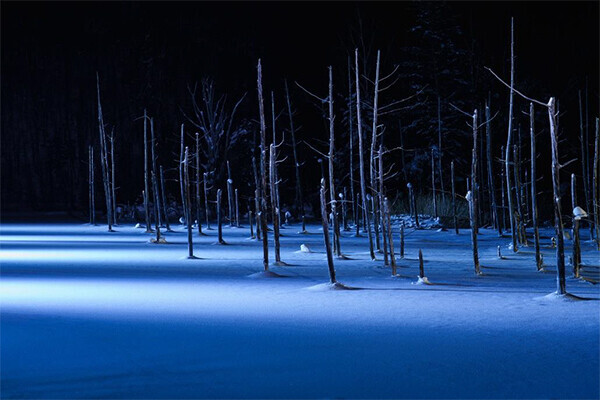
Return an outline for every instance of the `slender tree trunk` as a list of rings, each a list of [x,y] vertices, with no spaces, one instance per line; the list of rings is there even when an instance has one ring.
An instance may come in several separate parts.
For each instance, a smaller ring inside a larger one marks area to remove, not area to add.
[[[378,194],[376,176],[376,155],[377,133],[378,111],[379,78],[380,60],[380,51],[378,50],[377,54],[376,71],[376,75],[374,84],[373,117],[372,133],[370,157],[370,175],[371,193],[373,198],[377,200]],[[381,250],[381,247],[379,234],[378,202],[374,200],[373,215],[373,224],[375,235],[377,250]]]
[[[520,244],[527,247],[527,241],[526,237],[524,233],[523,220],[523,211],[522,213],[523,206],[520,194],[521,193],[520,170],[520,158],[519,154],[518,145],[513,145],[513,157],[514,161],[513,170],[514,176],[516,205],[515,216],[518,233],[518,239]]]
[[[558,150],[558,133],[557,114],[555,106],[555,98],[551,97],[548,103],[548,110],[550,125],[550,129],[552,152],[552,176],[554,204],[555,224],[556,238],[557,244],[556,248],[557,264],[557,294],[566,294],[565,263],[564,260],[564,239],[561,209],[561,202],[559,172],[560,168]]]
[[[229,161],[227,161],[227,168],[228,174],[227,185],[228,213],[228,218],[230,226],[231,227],[233,227],[233,223],[234,219],[233,214],[233,203],[232,199],[233,195],[233,188],[232,186],[233,182],[231,177],[231,173]]]
[[[331,246],[330,242],[329,229],[327,214],[326,200],[325,191],[326,184],[325,183],[325,179],[322,179],[321,182],[320,197],[321,215],[324,241],[327,258],[330,280],[332,284],[336,283],[336,276],[334,266],[333,255]]]
[[[161,203],[158,201],[159,195],[157,178],[153,170],[151,175],[154,195],[154,200],[156,204],[155,209],[155,226],[156,234],[155,243],[161,243],[160,219],[159,214],[160,216],[160,210],[158,206]]]
[[[208,173],[204,171],[203,176],[204,200],[205,206],[206,229],[209,230],[211,229],[209,221],[209,212],[208,189],[207,183],[208,181]]]
[[[256,230],[256,238],[257,240],[261,240],[261,230],[260,209],[260,196],[259,189],[255,189],[255,200]]]
[[[163,166],[161,165],[159,169],[160,171],[160,178],[161,186],[160,191],[162,195],[163,215],[164,213],[165,223],[167,231],[171,231],[168,213],[167,200],[165,189]]]
[[[505,175],[506,177],[506,171],[505,164],[502,164],[501,167],[502,171],[501,188],[501,197],[502,219],[502,228],[503,232],[506,231],[507,226],[506,221],[507,207],[506,202],[506,198],[505,193],[506,195],[505,184],[506,180]],[[501,146],[501,154],[505,154],[505,146]]]
[[[101,106],[99,82],[99,77],[97,73],[97,92],[98,112],[98,116],[100,140],[100,158],[102,169],[103,180],[106,203],[108,232],[112,231],[112,206],[109,182],[107,155],[106,136],[103,119],[102,107]]]
[[[184,161],[185,156],[184,143],[184,125],[182,123],[180,133],[180,162],[179,166],[180,184],[180,189],[182,202],[182,206],[183,216],[187,224],[188,217],[187,214],[187,209],[185,195],[185,184]],[[147,153],[145,150],[145,159]]]
[[[405,230],[404,226],[404,222],[401,222],[400,229],[400,256],[403,260],[404,256],[404,251],[405,247],[404,244],[405,234],[404,230]]]
[[[300,165],[297,153],[297,147],[295,135],[295,129],[293,121],[293,115],[288,87],[286,79],[285,84],[286,96],[288,109],[288,113],[290,121],[290,132],[291,136],[295,170],[296,186],[296,205],[297,215],[301,218],[303,218],[305,213],[304,209],[304,205],[301,181],[300,170]],[[305,227],[303,225],[303,232],[305,231]]]
[[[144,108],[144,191],[145,195],[144,200],[144,204],[146,220],[146,233],[152,232],[151,225],[149,205],[149,197],[150,193],[149,188],[148,158],[147,133],[147,123],[148,119],[147,114]],[[182,153],[181,156],[183,160],[183,127],[182,129],[182,136],[181,149]],[[184,212],[184,217],[187,219]]]
[[[451,183],[452,201],[453,219],[455,232],[458,236],[459,233],[458,222],[456,205],[455,184],[454,162],[455,161],[451,161]]]
[[[477,230],[478,232],[478,202],[477,193],[478,189],[477,176],[477,145],[478,125],[477,110],[474,110],[473,117],[473,147],[472,152],[471,175],[471,197],[470,201],[471,221],[471,236],[473,255],[474,268],[477,275],[481,274],[478,253]]]
[[[261,208],[258,217],[261,222],[263,253],[263,263],[265,271],[268,271],[268,232],[266,220],[266,210],[267,206],[266,197],[267,184],[266,167],[266,133],[263,98],[262,87],[262,68],[260,58],[257,67],[257,83],[260,121],[261,145],[260,172],[261,172],[261,185],[260,189],[261,199]]]
[[[579,278],[579,273],[581,261],[580,238],[579,232],[579,228],[580,222],[578,218],[573,215],[572,221],[573,235],[572,263],[574,277]],[[572,210],[574,210],[577,205],[576,188],[576,179],[575,174],[571,174],[571,188]]]
[[[256,237],[254,233],[253,221],[252,216],[252,212],[249,205],[248,210],[248,220],[250,231],[250,237],[251,239],[255,239]]]
[[[391,211],[389,201],[387,197],[384,199],[385,209],[384,207],[386,219],[387,233],[389,246],[392,271],[392,276],[395,276],[397,272],[397,265],[395,255],[393,237],[392,232]]]
[[[442,140],[441,117],[441,99],[438,94],[438,151],[439,155],[438,160],[439,178],[442,197],[443,199],[445,196],[445,191],[443,178],[442,159],[443,154],[442,149]]]
[[[156,165],[156,160],[157,158],[155,154],[156,142],[154,132],[154,122],[153,118],[150,118],[151,138],[151,147],[152,169],[152,173],[154,176],[158,176],[158,173]],[[161,226],[162,225],[160,209],[161,208],[160,201],[160,195],[156,193],[154,197],[155,201],[154,208],[159,211],[154,213],[158,220],[154,222]],[[153,184],[153,190],[158,190],[158,185],[154,186]]]
[[[279,227],[280,223],[279,218],[279,210],[277,204],[276,177],[276,164],[277,162],[276,157],[276,153],[275,144],[270,144],[270,174],[271,196],[271,204],[272,210],[274,246],[275,260],[276,264],[281,264],[280,249],[280,242],[279,238],[280,234]]]
[[[403,134],[401,121],[399,121],[399,127],[400,145],[402,168],[402,172],[404,179],[405,182],[408,182],[408,176],[406,170],[405,152],[404,143],[404,136]]]
[[[333,249],[336,256],[340,257],[342,256],[340,240],[340,229],[334,180],[334,153],[335,149],[334,142],[334,123],[333,100],[333,88],[332,67],[329,65],[329,93],[328,97],[329,113],[329,151],[328,156],[329,176],[330,196],[332,215],[333,231]]]
[[[536,156],[537,158],[534,122],[534,108],[533,103],[530,103],[530,110],[529,114],[530,118],[530,124],[531,170],[531,211],[534,236],[535,253],[536,267],[539,272],[542,269],[543,265],[542,257],[540,251],[540,246],[537,200],[537,193],[536,182],[537,178],[536,167]]]
[[[419,276],[422,280],[425,277],[424,272],[424,263],[423,258],[422,251],[423,250],[419,249],[418,257],[419,261]]]
[[[196,179],[195,186],[196,192],[195,190],[196,199],[195,197],[196,203],[196,217],[198,229],[198,234],[203,235],[202,229],[201,216],[201,203],[200,180],[200,152],[199,148],[200,148],[199,134],[200,133],[196,132],[195,142],[196,146],[195,157],[195,167],[196,171],[195,175]]]
[[[96,225],[95,216],[95,205],[94,170],[94,157],[93,146],[89,146],[89,175],[90,197],[89,201],[90,205],[90,225]]]
[[[416,198],[414,189],[410,181],[407,185],[407,186],[409,190],[409,195],[411,203],[411,207],[413,211],[414,215],[415,226],[419,229],[419,222],[417,209],[416,204]]]
[[[222,197],[222,193],[221,189],[217,189],[216,206],[217,217],[218,233],[218,244],[226,244],[223,238],[222,231],[222,212],[221,207]]]
[[[350,55],[348,58],[348,88],[349,92],[348,97],[349,124],[349,174],[350,188],[352,203],[351,201],[352,217],[355,225],[359,225],[358,219],[358,215],[357,206],[354,202],[355,198],[354,177],[354,170],[353,139],[354,134],[353,130],[354,124],[353,110],[352,97],[352,89],[351,62]]]
[[[370,221],[367,209],[366,188],[364,169],[364,155],[362,131],[361,110],[360,90],[359,79],[358,53],[358,49],[355,49],[355,63],[356,97],[357,119],[359,146],[359,167],[361,191],[360,195],[362,203],[363,214],[366,220],[364,226],[368,232],[370,256],[372,260],[375,260],[375,255],[373,245],[373,240],[370,228]]]
[[[348,231],[349,230],[347,214],[347,189],[345,186],[343,189],[343,198],[341,199],[342,211],[342,215],[343,227],[344,231]]]
[[[240,227],[239,216],[239,205],[238,190],[236,187],[235,192],[235,215],[236,227],[238,228]]]
[[[593,185],[594,189],[593,200],[594,209],[592,210],[594,217],[594,223],[596,234],[597,249],[600,250],[600,165],[599,161],[600,157],[600,141],[599,122],[599,118],[596,118],[595,125],[595,150],[594,154]]]
[[[486,100],[485,110],[486,118],[486,147],[488,174],[488,187],[493,216],[493,220],[496,227],[498,231],[498,236],[501,237],[502,235],[502,229],[501,224],[499,219],[498,206],[497,208],[494,178],[493,164],[491,136],[491,118],[489,105]]]
[[[592,208],[590,203],[589,180],[589,176],[587,152],[588,143],[586,135],[585,136],[584,126],[583,109],[581,95],[581,90],[578,91],[579,107],[580,132],[581,157],[582,175],[584,192],[585,206],[585,210],[592,212]],[[590,238],[594,237],[593,227],[590,223]]]
[[[434,218],[438,217],[437,199],[435,180],[435,165],[434,150],[432,147],[431,152],[431,172],[432,194],[432,198],[433,210]]]
[[[185,210],[185,220],[187,227],[188,251],[188,259],[195,258],[193,252],[192,224],[191,217],[191,207],[189,173],[189,154],[188,147],[185,147],[183,162],[184,184],[184,190],[185,194],[183,207]]]
[[[514,18],[511,18],[511,76],[509,100],[509,113],[507,141],[505,157],[506,186],[508,205],[512,242],[512,248],[513,252],[518,252],[517,235],[515,223],[515,215],[513,206],[512,187],[510,176],[510,153],[513,125],[512,127],[513,117],[514,71],[515,73],[514,62],[515,58],[514,53]]]
[[[115,171],[114,148],[114,133],[110,135],[110,139],[111,171],[111,201],[112,207],[113,225],[117,225],[116,208],[116,200],[115,177]]]
[[[381,143],[380,144],[378,154],[379,186],[379,191],[378,196],[380,205],[381,219],[381,224],[383,247],[384,261],[384,265],[388,266],[388,255],[387,248],[388,250],[387,239],[386,219],[385,202],[384,198],[383,173],[383,147]]]

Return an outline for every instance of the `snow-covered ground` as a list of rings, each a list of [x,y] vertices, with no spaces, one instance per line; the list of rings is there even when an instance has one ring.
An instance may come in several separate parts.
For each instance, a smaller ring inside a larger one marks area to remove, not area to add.
[[[343,234],[342,249],[347,258],[335,262],[339,282],[361,290],[327,290],[318,284],[329,282],[321,232],[317,226],[309,226],[310,235],[297,235],[298,225],[282,229],[282,258],[289,266],[270,268],[282,277],[249,276],[262,270],[262,250],[259,241],[248,239],[248,228],[225,228],[224,236],[229,245],[216,245],[216,229],[200,238],[194,233],[196,260],[187,260],[186,235],[181,227],[166,236],[169,244],[151,244],[149,235],[130,225],[116,227],[117,232],[107,233],[105,227],[70,224],[4,224],[0,227],[1,299],[1,397],[6,398],[518,398],[598,398],[600,394],[600,291],[589,282],[568,278],[567,289],[572,294],[592,300],[573,301],[545,296],[555,291],[555,253],[550,247],[551,230],[542,231],[546,272],[536,272],[532,246],[514,254],[507,248],[510,238],[499,238],[492,230],[480,230],[480,254],[484,275],[476,277],[472,268],[469,231],[406,230],[406,259],[398,259],[400,277],[393,277],[378,253],[378,261],[370,261],[366,237],[354,238],[351,231]],[[600,256],[589,241],[583,240],[584,275],[598,280]],[[424,252],[426,276],[433,285],[417,285],[419,248]],[[501,245],[504,259],[497,258],[497,245]],[[304,243],[312,252],[299,251]],[[396,252],[400,249],[396,232]]]

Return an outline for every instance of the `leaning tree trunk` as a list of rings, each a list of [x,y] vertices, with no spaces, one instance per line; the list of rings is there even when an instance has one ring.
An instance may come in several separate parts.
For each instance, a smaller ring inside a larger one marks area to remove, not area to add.
[[[268,232],[266,220],[266,211],[267,207],[266,196],[267,181],[266,170],[266,133],[262,87],[262,68],[260,59],[259,58],[257,68],[257,85],[260,122],[261,146],[260,171],[261,179],[260,196],[261,200],[260,204],[261,208],[259,213],[257,216],[261,222],[263,253],[263,263],[265,271],[268,271]]]
[[[600,141],[599,122],[599,118],[596,118],[595,131],[595,150],[594,155],[593,186],[594,190],[593,197],[593,208],[592,212],[594,216],[594,223],[596,234],[597,249],[600,250],[600,166],[599,162],[600,154]]]
[[[478,189],[477,176],[477,145],[478,125],[477,110],[474,110],[473,117],[473,147],[472,152],[471,175],[471,197],[470,201],[471,221],[471,236],[473,255],[474,268],[477,275],[481,275],[478,253],[477,233],[478,231],[478,202],[477,193]]]
[[[196,192],[195,190],[196,199],[195,197],[196,203],[196,217],[198,229],[198,234],[203,235],[202,229],[201,216],[201,205],[200,182],[200,153],[199,149],[200,145],[199,138],[199,134],[200,133],[196,132],[195,142],[196,146],[195,157],[195,167],[196,171],[195,175],[196,179],[195,186]]]
[[[337,201],[335,193],[334,174],[334,123],[333,100],[333,91],[332,68],[333,67],[329,66],[329,93],[328,97],[329,113],[329,149],[328,156],[329,178],[330,196],[332,216],[333,231],[333,249],[336,256],[341,257],[340,231],[339,218],[337,208]]]
[[[99,78],[97,73],[97,90],[98,112],[98,117],[100,140],[100,158],[102,169],[103,181],[106,203],[108,232],[112,231],[112,205],[110,188],[109,183],[109,175],[107,151],[105,127],[103,120],[103,116],[100,97]]]
[[[159,169],[160,173],[160,178],[161,186],[160,191],[162,195],[162,198],[163,212],[165,220],[165,224],[167,231],[171,231],[169,220],[167,203],[167,199],[165,190],[164,175],[163,166],[161,165]]]
[[[276,264],[281,264],[280,247],[280,242],[279,238],[280,234],[279,225],[280,225],[279,216],[279,210],[277,204],[276,177],[276,155],[275,144],[270,144],[270,175],[271,197],[271,201],[273,226],[274,248],[275,256],[275,260]]]
[[[454,161],[451,161],[451,187],[452,201],[453,219],[455,232],[458,236],[459,232],[457,214],[456,203],[455,186]]]
[[[185,210],[187,230],[188,248],[188,259],[195,258],[193,252],[192,225],[190,215],[191,217],[191,208],[189,176],[189,154],[187,146],[185,149],[183,161],[184,183],[184,188],[185,194],[183,207]]]
[[[380,58],[380,51],[378,50],[377,54],[376,71],[376,75],[374,83],[373,117],[370,159],[370,178],[371,190],[373,199],[378,199],[378,194],[376,176],[376,161],[375,163],[376,155],[377,131],[378,109],[379,80]],[[379,233],[378,208],[378,202],[374,200],[373,205],[373,224],[375,235],[377,251],[381,249]]]
[[[336,278],[334,266],[333,255],[331,246],[330,241],[329,231],[329,227],[327,215],[326,199],[325,192],[325,179],[322,179],[321,182],[320,197],[320,201],[322,225],[325,246],[327,258],[330,281],[332,284],[336,284]]]
[[[111,173],[111,201],[112,207],[113,225],[117,225],[116,210],[116,200],[115,175],[115,171],[114,148],[114,131],[110,137],[110,147],[111,169],[110,167]]]
[[[557,116],[555,104],[555,98],[551,97],[548,103],[548,110],[550,125],[550,130],[552,154],[552,178],[554,203],[555,225],[556,238],[557,244],[556,248],[557,264],[557,293],[561,295],[566,294],[565,264],[564,259],[564,243],[563,228],[561,210],[561,202],[559,174],[560,168],[558,150],[558,129]]]
[[[90,225],[96,225],[95,220],[95,204],[94,181],[94,163],[93,150],[93,146],[89,146],[89,197],[90,219]]]
[[[364,170],[364,155],[362,131],[361,110],[360,90],[359,81],[358,54],[358,49],[355,49],[355,63],[356,97],[357,119],[359,146],[359,169],[360,177],[361,195],[360,193],[362,204],[363,214],[366,220],[365,227],[367,231],[369,240],[369,246],[370,256],[372,260],[375,260],[375,255],[373,245],[373,240],[370,225],[370,221],[367,204],[366,191],[366,184]]]
[[[288,113],[290,122],[290,132],[291,136],[293,153],[295,170],[295,176],[296,180],[295,184],[296,188],[296,207],[298,215],[303,220],[305,214],[304,205],[301,182],[300,171],[300,164],[298,158],[297,151],[297,147],[295,135],[295,129],[293,121],[293,115],[288,87],[286,79],[285,84],[286,96],[288,109]],[[303,225],[302,231],[305,232],[305,226]]]
[[[156,234],[155,243],[161,243],[160,218],[160,211],[159,207],[155,205],[155,218]],[[157,205],[159,204],[159,195],[157,178],[153,170],[152,173],[152,181],[154,196],[154,200]]]
[[[539,224],[538,220],[537,197],[537,193],[536,182],[537,178],[536,167],[536,156],[537,158],[534,122],[534,108],[533,103],[530,103],[530,126],[531,168],[531,207],[532,221],[534,234],[535,256],[537,270],[540,271],[543,266],[543,260],[540,251]]]
[[[505,167],[506,185],[508,205],[512,242],[512,248],[513,252],[518,252],[517,237],[512,192],[512,187],[510,175],[510,153],[513,125],[512,127],[513,115],[514,73],[515,68],[514,67],[514,19],[511,17],[511,79],[510,83],[509,106],[508,129],[506,150],[505,157]]]

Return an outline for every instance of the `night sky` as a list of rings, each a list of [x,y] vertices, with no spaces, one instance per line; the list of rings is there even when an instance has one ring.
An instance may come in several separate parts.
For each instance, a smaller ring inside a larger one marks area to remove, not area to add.
[[[178,126],[186,120],[181,111],[190,109],[187,87],[206,77],[213,77],[219,90],[228,93],[230,103],[248,91],[247,98],[240,110],[239,120],[251,123],[259,117],[256,99],[256,59],[263,58],[265,92],[275,91],[278,110],[283,107],[283,78],[290,80],[302,140],[324,139],[326,134],[320,112],[293,82],[298,82],[325,97],[327,86],[327,66],[333,65],[339,112],[343,112],[343,96],[347,91],[347,59],[357,45],[361,51],[370,50],[368,64],[373,64],[376,49],[382,49],[384,73],[403,60],[407,47],[422,44],[410,30],[417,25],[418,4],[408,2],[358,3],[336,2],[237,3],[163,2],[72,2],[66,3],[2,2],[2,115],[2,210],[87,210],[87,146],[98,141],[94,75],[100,74],[105,120],[117,133],[117,196],[122,203],[138,201],[142,186],[142,125],[138,119],[145,108],[156,118],[161,164],[174,168]],[[546,101],[550,94],[559,97],[565,157],[576,156],[579,128],[577,90],[588,88],[590,133],[593,137],[593,119],[598,113],[598,83],[599,59],[598,2],[451,2],[430,4],[430,8],[442,10],[461,32],[448,40],[469,53],[464,76],[476,82],[473,98],[454,99],[466,107],[478,107],[492,91],[492,107],[499,111],[497,147],[505,140],[508,92],[481,67],[489,66],[508,79],[510,17],[515,16],[517,67],[517,84],[531,96]],[[407,79],[401,81],[391,97],[400,98],[414,94]],[[461,169],[466,167],[470,150],[457,145],[451,157],[465,156]],[[304,149],[307,171],[315,170],[314,154]],[[409,142],[414,148],[430,146],[415,135]],[[537,123],[542,132],[548,122],[540,109]],[[237,168],[248,164],[248,156],[231,161]],[[546,139],[541,139],[540,152],[549,152]],[[521,100],[515,113],[520,114],[528,105]],[[337,131],[343,137],[347,129],[340,121]],[[541,172],[548,181],[549,168],[541,166]],[[390,133],[398,123],[388,118]],[[410,122],[410,112],[397,117]],[[303,183],[313,191],[317,182]],[[452,126],[459,126],[461,116],[456,116]],[[284,114],[280,122],[284,128],[288,122]],[[408,75],[410,69],[403,66],[400,73]],[[361,30],[365,46],[358,42]]]

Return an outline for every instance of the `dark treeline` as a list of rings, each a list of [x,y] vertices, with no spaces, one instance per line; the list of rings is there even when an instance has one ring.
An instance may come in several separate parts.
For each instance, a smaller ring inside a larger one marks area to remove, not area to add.
[[[256,99],[256,61],[262,58],[269,139],[271,134],[271,90],[274,94],[277,135],[289,141],[289,120],[283,81],[288,80],[303,178],[306,202],[318,209],[320,172],[319,155],[303,142],[327,153],[328,136],[327,105],[315,103],[295,82],[319,94],[327,93],[328,65],[332,65],[336,120],[336,187],[340,193],[348,187],[349,78],[353,76],[354,48],[359,48],[366,106],[363,118],[364,136],[370,138],[372,95],[377,50],[381,50],[382,75],[395,71],[397,82],[380,96],[382,104],[410,98],[388,113],[381,113],[378,123],[385,127],[384,147],[391,150],[403,145],[407,152],[394,151],[385,156],[385,163],[398,171],[385,184],[391,201],[406,192],[406,181],[411,181],[420,193],[430,193],[432,149],[446,192],[450,192],[450,162],[455,161],[458,194],[467,194],[466,179],[471,170],[472,131],[456,108],[485,115],[485,101],[489,102],[491,116],[498,113],[491,123],[492,152],[496,191],[501,190],[502,145],[506,143],[508,91],[483,68],[488,65],[507,80],[510,72],[510,17],[515,16],[516,87],[540,100],[557,95],[560,110],[561,160],[565,162],[580,155],[579,90],[583,96],[585,128],[589,131],[588,149],[593,153],[594,120],[598,113],[598,3],[403,3],[290,3],[53,3],[4,3],[2,13],[2,210],[87,210],[89,145],[99,154],[96,90],[96,71],[99,75],[106,131],[114,132],[117,204],[140,203],[144,183],[143,109],[153,118],[159,162],[164,168],[168,196],[179,201],[178,172],[180,124],[185,124],[186,145],[194,146],[196,127],[191,93],[196,87],[196,100],[202,102],[202,85],[212,82],[215,98],[225,94],[227,111],[245,94],[232,121],[239,138],[226,155],[221,148],[213,156],[202,154],[202,172],[213,168],[209,186],[227,191],[227,160],[245,211],[247,199],[255,195],[251,161],[259,141],[258,107]],[[536,109],[540,218],[549,219],[553,211],[543,205],[551,200],[550,157],[546,110]],[[296,199],[291,146],[285,146],[278,157],[282,204],[290,205]],[[515,99],[515,140],[522,145],[521,158],[524,171],[529,163],[529,103]],[[485,135],[480,134],[479,186],[487,187]],[[568,175],[573,172],[582,180],[580,163],[572,163],[563,170],[564,195],[569,193]],[[96,188],[97,210],[104,210],[100,183]],[[356,137],[354,143],[354,169],[358,163]],[[99,163],[96,181],[101,183]]]

